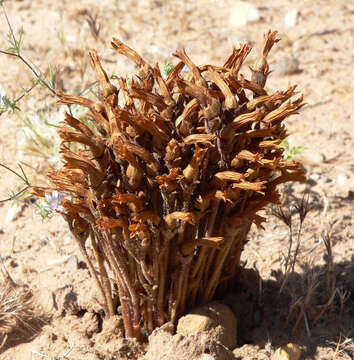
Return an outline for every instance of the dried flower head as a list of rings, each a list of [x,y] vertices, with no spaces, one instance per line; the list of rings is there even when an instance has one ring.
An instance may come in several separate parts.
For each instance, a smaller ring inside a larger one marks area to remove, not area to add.
[[[139,72],[128,81],[120,77],[114,86],[105,72],[95,51],[90,51],[90,60],[100,82],[102,91],[100,102],[73,95],[59,94],[59,104],[76,104],[87,107],[95,129],[90,128],[67,113],[65,120],[67,126],[60,128],[62,168],[48,173],[53,185],[50,201],[56,207],[65,206],[65,217],[84,255],[104,301],[106,316],[113,316],[117,310],[117,299],[113,287],[117,287],[127,336],[141,338],[143,329],[149,333],[169,320],[173,322],[189,308],[200,302],[210,301],[217,289],[225,287],[238,273],[240,257],[251,223],[261,226],[264,219],[256,213],[270,203],[278,203],[277,184],[289,181],[304,181],[304,174],[300,163],[284,160],[281,143],[287,135],[283,122],[286,117],[297,112],[304,104],[301,96],[291,100],[296,94],[294,85],[270,95],[264,87],[270,70],[266,58],[277,39],[277,32],[266,33],[264,47],[252,70],[252,77],[249,81],[240,73],[241,65],[252,48],[247,43],[234,50],[223,66],[196,66],[183,49],[173,54],[181,61],[162,76],[159,67],[149,65],[140,55],[116,38],[111,43],[116,52],[134,61]],[[86,251],[86,242],[89,236],[99,271],[94,266]],[[73,142],[81,143],[81,149],[75,153],[68,145]],[[61,192],[70,194],[70,200],[61,198]]]

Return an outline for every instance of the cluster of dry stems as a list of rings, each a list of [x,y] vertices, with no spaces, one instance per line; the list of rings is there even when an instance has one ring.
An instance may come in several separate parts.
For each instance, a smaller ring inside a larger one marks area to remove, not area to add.
[[[251,223],[259,225],[265,220],[256,213],[270,203],[276,203],[279,199],[276,185],[289,181],[304,181],[304,173],[299,163],[284,160],[281,142],[287,135],[282,121],[303,106],[302,97],[290,100],[295,94],[295,86],[270,94],[264,88],[269,70],[266,58],[277,39],[277,33],[269,31],[265,36],[264,46],[252,69],[252,78],[248,81],[239,71],[251,48],[247,43],[234,50],[223,66],[204,65],[197,67],[183,50],[174,54],[180,61],[165,79],[161,74],[158,65],[150,66],[135,51],[115,38],[111,44],[116,51],[134,61],[139,71],[130,79],[118,78],[118,88],[110,82],[95,51],[90,52],[91,63],[97,74],[102,90],[101,102],[73,95],[59,94],[59,104],[78,104],[88,108],[94,128],[89,127],[68,114],[65,119],[66,125],[58,131],[62,140],[61,151],[64,166],[59,170],[48,173],[53,189],[66,194],[63,215],[76,239],[103,298],[106,316],[116,315],[118,302],[122,307],[126,336],[140,338],[143,330],[149,333],[155,328],[169,321],[173,322],[191,306],[211,300],[217,289],[224,288],[235,276],[240,264],[240,257]],[[71,142],[83,144],[75,153],[70,147]],[[42,189],[37,189],[36,194],[44,196]],[[181,72],[186,65],[190,73]]]

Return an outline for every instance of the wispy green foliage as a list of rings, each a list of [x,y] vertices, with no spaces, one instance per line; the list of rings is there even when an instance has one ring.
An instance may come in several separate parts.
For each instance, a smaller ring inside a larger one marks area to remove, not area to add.
[[[33,204],[38,208],[38,212],[42,219],[43,220],[49,216],[51,212],[45,209],[45,204],[39,203],[37,201]]]
[[[283,140],[281,144],[279,145],[285,149],[285,160],[289,160],[293,159],[296,155],[301,154],[306,150],[306,147],[304,146],[292,146],[292,148],[287,140]]]
[[[1,99],[0,104],[0,115],[8,111],[14,112],[16,110],[20,110],[20,108],[16,105],[16,101],[14,101],[10,100],[7,96],[3,96]]]
[[[21,27],[18,32],[18,39],[15,38],[11,30],[7,35],[9,43],[12,45],[12,46],[5,50],[7,51],[11,51],[17,54],[18,55],[20,55],[21,51],[22,42],[24,31],[23,27]]]
[[[174,68],[174,66],[172,64],[168,63],[167,63],[164,65],[163,72],[164,77],[167,77]]]

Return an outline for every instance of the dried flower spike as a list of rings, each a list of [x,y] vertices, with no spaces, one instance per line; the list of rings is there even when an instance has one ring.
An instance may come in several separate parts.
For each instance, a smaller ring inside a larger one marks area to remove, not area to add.
[[[117,291],[123,314],[126,336],[141,339],[144,334],[169,321],[173,322],[198,302],[211,300],[218,288],[225,288],[237,275],[240,265],[240,256],[252,222],[259,226],[265,219],[256,213],[270,203],[278,203],[277,184],[288,181],[304,181],[304,175],[301,164],[284,159],[281,143],[286,136],[283,120],[296,112],[304,105],[302,97],[292,100],[295,95],[295,85],[270,95],[264,87],[270,70],[267,61],[268,53],[277,41],[277,33],[269,31],[265,36],[264,46],[252,70],[251,81],[240,73],[242,64],[251,49],[247,43],[234,50],[223,66],[196,66],[184,50],[174,53],[181,61],[163,77],[158,66],[151,66],[134,51],[117,39],[111,43],[115,50],[135,62],[139,73],[129,81],[120,77],[114,85],[105,72],[95,51],[90,51],[90,60],[100,82],[102,91],[100,103],[74,95],[59,94],[59,104],[79,104],[87,108],[96,129],[91,129],[68,114],[65,120],[68,126],[60,130],[63,167],[48,174],[52,184],[52,190],[44,195],[48,202],[48,209],[61,211],[79,245],[102,297],[106,317],[114,316],[117,311]],[[88,237],[97,263],[96,268],[87,253]],[[67,145],[72,142],[79,142],[81,151],[73,152]],[[64,201],[63,192],[69,195]],[[183,71],[185,66],[190,72]]]

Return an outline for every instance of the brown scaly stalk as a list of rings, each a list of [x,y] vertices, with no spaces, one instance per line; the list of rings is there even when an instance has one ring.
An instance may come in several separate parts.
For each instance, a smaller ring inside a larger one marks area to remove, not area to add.
[[[269,32],[265,36],[264,46],[252,70],[252,77],[249,81],[239,71],[251,48],[247,43],[234,50],[223,66],[195,65],[184,50],[174,53],[181,60],[166,78],[162,77],[158,66],[151,66],[134,51],[117,39],[113,39],[112,46],[117,52],[135,62],[138,72],[129,82],[120,77],[114,86],[105,72],[95,51],[90,52],[91,65],[95,70],[102,89],[101,101],[97,102],[79,96],[60,94],[58,104],[77,104],[87,107],[95,129],[90,128],[68,114],[65,120],[67,125],[61,129],[63,168],[48,174],[52,184],[51,192],[56,190],[67,195],[62,205],[66,210],[62,212],[77,240],[103,298],[107,318],[117,313],[117,295],[112,292],[116,285],[123,315],[126,336],[138,338],[169,321],[173,323],[190,308],[202,302],[210,301],[218,289],[227,289],[228,284],[236,277],[240,266],[240,258],[251,223],[261,226],[264,219],[256,213],[269,204],[280,201],[276,185],[289,181],[305,181],[301,164],[283,159],[283,150],[280,144],[287,135],[283,120],[298,111],[304,104],[301,96],[291,100],[296,94],[294,85],[270,95],[264,87],[270,70],[267,61],[268,53],[277,41],[277,32]],[[92,262],[86,250],[90,240],[97,265]],[[82,145],[76,153],[68,147],[72,141]],[[191,71],[187,74],[182,72],[184,65]],[[37,194],[44,197],[44,192],[37,188]]]

